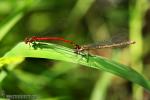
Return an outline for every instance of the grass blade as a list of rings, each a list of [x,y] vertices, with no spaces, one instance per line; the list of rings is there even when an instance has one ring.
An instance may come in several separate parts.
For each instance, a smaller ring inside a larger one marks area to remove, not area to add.
[[[33,48],[28,46],[30,45],[26,45],[26,44],[22,42],[20,43],[6,54],[3,58],[4,59],[19,57],[28,57],[39,58],[43,58],[50,59],[59,60],[76,63],[83,65],[87,67],[91,67],[94,68],[108,72],[112,73],[116,75],[126,79],[132,82],[140,85],[144,87],[145,89],[150,90],[150,82],[147,80],[140,74],[134,70],[129,67],[118,63],[103,57],[97,56],[89,56],[88,59],[88,63],[87,61],[87,57],[84,57],[80,55],[75,54],[73,50],[59,45],[47,43],[41,43],[37,46],[35,46],[39,48]],[[1,60],[0,63],[1,65]]]

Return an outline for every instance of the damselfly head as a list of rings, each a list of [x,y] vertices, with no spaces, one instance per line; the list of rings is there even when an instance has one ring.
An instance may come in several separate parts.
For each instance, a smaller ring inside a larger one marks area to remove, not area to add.
[[[35,42],[34,37],[28,38],[29,37],[25,38],[24,42],[26,43],[24,44],[28,44],[29,42],[29,44],[33,42],[34,40]]]
[[[24,43],[25,41],[25,44],[31,43],[35,41],[36,41],[36,36],[31,36],[33,37],[27,38],[29,37],[25,38]]]
[[[24,42],[26,43],[24,44],[28,44],[30,41],[29,42],[30,38],[25,38]]]
[[[75,52],[75,53],[80,54],[83,50],[84,52],[84,48],[81,46],[76,44],[74,48]]]

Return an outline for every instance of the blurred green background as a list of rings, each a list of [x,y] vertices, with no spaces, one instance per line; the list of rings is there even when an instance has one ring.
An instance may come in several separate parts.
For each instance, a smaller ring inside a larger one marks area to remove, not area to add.
[[[14,47],[18,43],[22,41],[27,37],[36,36],[54,36],[63,37],[66,39],[71,40],[79,44],[86,44],[108,39],[119,34],[124,34],[132,40],[136,40],[136,44],[131,46],[130,48],[114,49],[95,50],[91,53],[98,55],[103,56],[126,65],[132,66],[136,70],[144,75],[148,78],[150,78],[150,48],[149,44],[150,34],[150,24],[149,26],[150,19],[150,15],[149,4],[148,0],[58,0],[0,0],[0,53],[1,57],[8,51]],[[0,78],[0,97],[4,93],[14,95],[35,95],[39,98],[36,100],[150,100],[150,94],[144,90],[140,87],[135,85],[128,81],[116,76],[95,69],[83,67],[83,66],[71,63],[37,58],[25,58],[21,63],[14,65],[8,65],[16,67],[11,71],[7,71],[4,65],[2,68],[8,72],[5,78]],[[72,48],[71,46],[63,43],[57,42],[53,42],[65,46]]]

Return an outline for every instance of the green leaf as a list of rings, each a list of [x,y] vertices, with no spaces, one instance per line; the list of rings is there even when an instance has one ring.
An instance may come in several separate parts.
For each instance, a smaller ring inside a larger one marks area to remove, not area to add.
[[[50,59],[59,60],[76,63],[83,65],[86,67],[96,68],[97,69],[112,73],[116,75],[126,79],[132,82],[140,85],[144,87],[145,89],[150,90],[150,82],[147,80],[140,74],[131,68],[129,67],[118,63],[103,57],[97,56],[89,56],[81,54],[80,55],[75,53],[74,52],[73,50],[59,45],[47,43],[39,43],[35,46],[36,45],[32,45],[32,47],[22,42],[15,47],[11,50],[2,58],[1,59],[9,59],[14,57],[14,59],[17,57],[26,57],[41,58]],[[0,59],[0,64],[1,64],[1,60]]]

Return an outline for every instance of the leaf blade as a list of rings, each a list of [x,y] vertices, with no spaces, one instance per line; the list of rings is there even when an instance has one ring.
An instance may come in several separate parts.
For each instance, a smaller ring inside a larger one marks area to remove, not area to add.
[[[59,60],[76,63],[83,65],[87,67],[91,67],[94,68],[108,72],[109,72],[116,75],[126,79],[130,81],[140,85],[144,87],[145,88],[150,91],[150,82],[147,80],[140,74],[134,70],[129,67],[125,65],[123,65],[108,59],[103,57],[97,56],[90,56],[88,57],[88,61],[87,63],[87,58],[80,55],[75,54],[73,50],[59,45],[47,43],[43,43],[40,48],[38,48],[35,50],[34,48],[30,47],[24,43],[22,42],[20,43],[6,54],[4,57],[4,58],[15,57],[28,57],[39,58],[43,58],[50,59]]]

